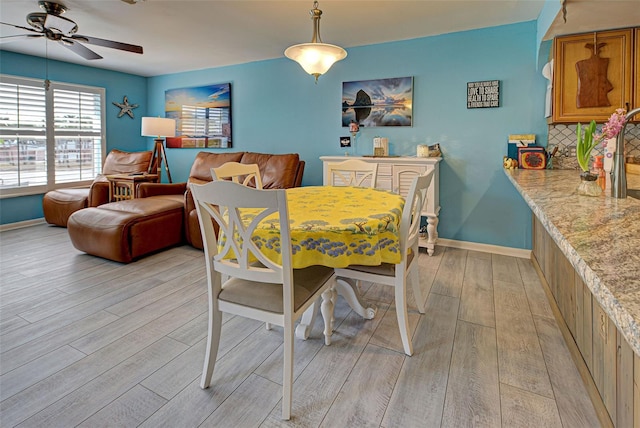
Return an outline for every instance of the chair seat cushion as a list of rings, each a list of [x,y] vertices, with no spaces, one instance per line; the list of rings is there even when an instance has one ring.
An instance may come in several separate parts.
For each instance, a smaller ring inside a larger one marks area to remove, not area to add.
[[[383,263],[380,265],[375,266],[357,265],[349,265],[345,270],[351,270],[361,272],[368,273],[381,276],[387,276],[391,277],[395,276],[395,271],[396,265],[388,263]],[[414,257],[414,253],[411,251],[407,257],[407,264],[410,265]]]
[[[223,288],[219,295],[220,300],[275,313],[284,313],[282,285],[250,281],[237,278],[232,278],[223,284]],[[294,310],[296,311],[319,289],[328,281],[333,274],[333,268],[321,266],[311,266],[303,269],[294,269],[293,273],[294,279]]]

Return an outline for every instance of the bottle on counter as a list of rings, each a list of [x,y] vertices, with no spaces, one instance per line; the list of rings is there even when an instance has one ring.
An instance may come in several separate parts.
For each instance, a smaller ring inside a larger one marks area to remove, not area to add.
[[[606,176],[604,168],[604,163],[603,159],[605,156],[599,155],[594,157],[593,169],[595,170],[592,172],[598,176],[597,181],[598,184],[604,191],[606,187]]]

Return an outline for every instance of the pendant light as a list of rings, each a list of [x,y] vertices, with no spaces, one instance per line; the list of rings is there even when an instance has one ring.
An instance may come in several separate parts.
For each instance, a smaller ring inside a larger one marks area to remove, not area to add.
[[[318,1],[314,1],[310,14],[313,21],[313,35],[311,43],[306,43],[294,45],[286,49],[284,53],[286,57],[299,63],[306,72],[314,76],[316,84],[319,76],[327,72],[334,63],[343,59],[347,56],[347,52],[342,48],[335,45],[323,43],[320,34],[320,20],[322,13],[318,8]]]

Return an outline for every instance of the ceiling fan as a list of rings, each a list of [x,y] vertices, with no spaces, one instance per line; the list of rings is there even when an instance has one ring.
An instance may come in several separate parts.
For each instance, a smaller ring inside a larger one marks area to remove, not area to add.
[[[60,16],[68,9],[64,5],[49,1],[39,1],[39,6],[46,12],[35,12],[27,15],[26,21],[32,28],[3,22],[0,23],[31,32],[27,34],[15,35],[2,37],[1,39],[16,37],[28,37],[32,38],[41,37],[45,37],[49,40],[59,42],[65,47],[84,58],[88,60],[102,59],[100,55],[83,45],[85,43],[141,54],[143,53],[143,48],[140,46],[124,43],[83,35],[76,34],[78,27],[75,22],[67,18]]]

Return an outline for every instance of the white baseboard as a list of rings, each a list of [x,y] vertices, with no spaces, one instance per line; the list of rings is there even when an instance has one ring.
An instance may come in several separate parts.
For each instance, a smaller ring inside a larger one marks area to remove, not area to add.
[[[438,238],[436,245],[442,246],[490,253],[515,257],[519,258],[530,259],[531,255],[531,250],[514,248],[487,244],[473,243],[475,242],[460,241],[448,239]]]
[[[5,224],[0,225],[0,232],[27,227],[45,223],[44,217],[43,218],[35,219],[18,222]]]

